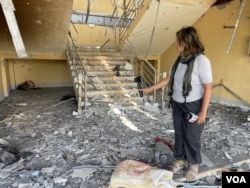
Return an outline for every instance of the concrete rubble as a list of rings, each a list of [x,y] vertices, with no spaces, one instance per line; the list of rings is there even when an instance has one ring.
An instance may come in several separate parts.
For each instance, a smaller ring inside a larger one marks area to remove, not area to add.
[[[76,102],[72,100],[61,103],[59,98],[72,92],[72,88],[67,88],[63,90],[57,89],[44,89],[35,91],[17,91],[4,100],[0,102],[1,109],[0,124],[0,144],[3,149],[10,148],[8,152],[16,155],[16,159],[8,164],[0,162],[0,187],[14,187],[23,188],[30,187],[34,188],[43,187],[49,188],[56,187],[108,188],[113,171],[119,163],[125,160],[133,160],[140,161],[152,166],[164,169],[173,161],[172,150],[162,142],[155,142],[156,137],[167,139],[170,143],[174,143],[174,133],[172,124],[171,109],[166,108],[158,110],[157,104],[146,103],[146,109],[130,110],[115,104],[97,104],[91,105],[80,115],[72,114],[76,109]],[[212,103],[211,102],[208,115],[209,120],[206,125],[202,136],[202,151],[203,163],[200,168],[201,173],[211,169],[224,167],[241,168],[249,171],[250,157],[250,125],[249,110]],[[199,180],[205,185],[219,185],[220,176],[215,172]],[[177,180],[183,178],[183,171],[173,177]]]

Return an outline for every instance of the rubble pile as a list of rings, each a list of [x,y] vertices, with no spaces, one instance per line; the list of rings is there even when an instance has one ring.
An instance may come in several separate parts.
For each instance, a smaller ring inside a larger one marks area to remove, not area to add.
[[[0,120],[0,135],[2,140],[1,145],[10,146],[16,148],[16,159],[10,164],[0,162],[0,186],[19,187],[62,187],[107,188],[114,170],[119,163],[125,160],[136,160],[152,166],[164,169],[173,161],[172,150],[166,143],[160,141],[156,142],[156,138],[166,139],[170,143],[174,143],[174,134],[172,123],[171,109],[166,108],[158,111],[146,109],[129,110],[117,104],[97,104],[89,106],[81,115],[72,115],[76,108],[75,100],[69,100],[62,103],[58,101],[63,95],[72,93],[72,88],[61,89],[43,89],[35,91],[17,91],[4,100],[0,102],[2,118]],[[200,171],[205,171],[239,162],[250,158],[250,146],[249,141],[250,123],[248,119],[249,111],[238,108],[211,103],[209,110],[209,120],[206,125],[202,136],[203,143],[202,147],[203,163]],[[216,183],[217,173],[205,178],[202,181]],[[174,179],[182,178],[182,174],[177,174]],[[26,105],[15,105],[21,103]],[[248,161],[245,165],[250,165]]]

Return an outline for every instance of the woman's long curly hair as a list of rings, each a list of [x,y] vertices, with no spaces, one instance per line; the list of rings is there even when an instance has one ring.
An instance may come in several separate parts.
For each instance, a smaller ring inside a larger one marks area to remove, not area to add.
[[[186,56],[190,54],[196,54],[203,53],[205,49],[204,46],[200,40],[199,37],[197,30],[193,27],[191,26],[187,26],[189,27],[183,27],[178,31],[176,33],[176,41],[180,46],[184,47],[184,49],[182,55],[185,56]]]

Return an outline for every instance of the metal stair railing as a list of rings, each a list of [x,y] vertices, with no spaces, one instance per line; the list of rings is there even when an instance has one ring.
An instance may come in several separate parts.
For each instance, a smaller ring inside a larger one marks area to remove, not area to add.
[[[127,3],[126,4],[126,0],[124,2],[123,8],[124,6],[124,11],[117,24],[116,25],[118,28],[119,26],[119,34],[120,38],[124,38],[126,34],[127,30],[131,24],[130,20],[135,20],[136,17],[139,13],[140,8],[144,7],[143,6],[144,0],[131,0]],[[129,20],[127,19],[129,18]]]
[[[122,15],[118,21],[114,26],[115,48],[120,50],[123,57],[128,59],[131,64],[132,64],[135,75],[141,76],[142,80],[143,86],[149,86],[155,84],[160,78],[164,78],[166,75],[166,73],[159,73],[149,62],[146,58],[139,57],[138,54],[139,54],[132,44],[127,38],[127,31],[131,24],[131,20],[135,20],[135,18],[138,14],[140,10],[143,6],[144,0],[129,0],[128,2],[125,0],[123,5],[124,11]],[[81,113],[82,99],[82,93],[81,89],[84,88],[84,99],[85,103],[84,106],[86,110],[87,98],[87,80],[88,78],[83,66],[81,59],[78,53],[77,48],[71,35],[69,31],[69,36],[70,38],[67,50],[70,57],[73,62],[73,68],[76,74],[75,78],[78,78],[75,80],[77,88],[78,97],[78,113]],[[164,106],[164,88],[162,88],[161,93],[161,101],[162,109]],[[154,101],[156,101],[156,90],[153,94]],[[108,39],[100,48],[103,48],[109,41]],[[117,7],[113,10],[117,9]]]
[[[120,42],[123,41],[122,43],[123,45],[121,49],[121,53],[125,58],[129,60],[129,61],[132,65],[134,73],[137,76],[141,76],[143,87],[147,87],[152,85],[156,83],[158,80],[166,77],[166,73],[164,72],[162,73],[158,72],[146,58],[139,57],[137,54],[138,54],[137,50],[133,47],[132,43],[127,39],[126,41],[122,39],[121,38]],[[160,94],[160,99],[161,107],[164,108],[164,92],[165,88],[162,88]],[[154,101],[157,101],[157,93],[156,89],[153,93],[153,97]]]
[[[127,39],[127,35],[126,35],[129,27],[130,22],[126,22],[126,17],[130,19],[131,20],[135,20],[135,19],[138,14],[141,7],[143,6],[144,0],[140,0],[134,1],[135,0],[130,0],[126,5],[126,1],[124,1],[124,10],[125,10],[117,23],[114,27],[114,32],[116,48],[120,49],[121,50],[121,54],[130,61],[134,70],[134,74],[140,76],[141,76],[144,87],[152,85],[156,83],[160,78],[164,78],[166,75],[166,73],[159,73],[151,64],[146,58],[139,57],[138,52],[133,46],[131,42]],[[164,106],[164,92],[165,88],[162,88],[160,93],[161,97],[161,103],[162,109]],[[155,102],[156,100],[157,94],[156,92],[158,91],[154,91],[153,96]]]
[[[66,50],[68,61],[71,62],[69,61],[73,62],[68,64],[70,64],[73,78],[75,93],[77,94],[78,110],[77,109],[79,115],[80,114],[82,113],[82,105],[83,107],[82,100],[84,96],[84,109],[86,109],[87,103],[87,81],[88,79],[87,74],[84,68],[83,63],[78,52],[77,47],[75,44],[74,40],[70,32],[69,31],[68,36],[69,38],[67,46],[67,52]]]

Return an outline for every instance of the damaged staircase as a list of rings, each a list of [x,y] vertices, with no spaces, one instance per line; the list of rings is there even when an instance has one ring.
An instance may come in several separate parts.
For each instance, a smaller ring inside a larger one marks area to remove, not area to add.
[[[108,49],[84,48],[76,47],[67,50],[67,57],[71,72],[73,80],[75,92],[77,98],[78,104],[78,113],[81,113],[82,109],[86,109],[87,106],[92,105],[96,103],[105,103],[111,105],[118,105],[125,108],[133,109],[137,109],[141,107],[143,102],[143,98],[139,96],[137,85],[135,81],[135,76],[133,72],[133,66],[122,56],[120,52],[114,49]]]

